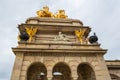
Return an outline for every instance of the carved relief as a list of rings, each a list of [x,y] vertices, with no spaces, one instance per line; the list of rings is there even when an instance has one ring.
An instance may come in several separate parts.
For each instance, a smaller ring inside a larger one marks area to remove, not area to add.
[[[69,17],[65,14],[65,10],[58,10],[58,11],[55,16],[55,18],[66,18]]]
[[[67,35],[63,34],[61,33],[63,32],[59,32],[57,36],[55,37],[54,38],[55,41],[70,41]]]

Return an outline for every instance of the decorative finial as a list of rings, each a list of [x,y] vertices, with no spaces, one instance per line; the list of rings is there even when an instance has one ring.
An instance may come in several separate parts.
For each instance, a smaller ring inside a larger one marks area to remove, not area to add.
[[[92,43],[96,43],[98,40],[98,36],[97,38],[96,33],[94,33],[92,37],[91,35],[89,38],[89,42]]]
[[[21,41],[27,41],[29,38],[29,36],[26,31],[21,31],[19,35],[18,36],[18,40]]]

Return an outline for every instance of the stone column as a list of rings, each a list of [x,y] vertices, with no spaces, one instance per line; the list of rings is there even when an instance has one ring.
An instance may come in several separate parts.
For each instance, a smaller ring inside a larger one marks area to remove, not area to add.
[[[99,54],[97,54],[98,64],[100,65],[96,66],[95,66],[96,80],[111,80],[107,67],[105,61],[103,57],[103,55]]]
[[[48,80],[52,80],[52,70],[48,70],[47,72],[47,76]]]
[[[72,80],[77,80],[79,78],[77,77],[73,77]]]
[[[12,80],[20,80],[20,75],[23,61],[23,55],[25,54],[21,53],[16,53],[16,57],[14,65],[12,74],[11,79]]]
[[[70,64],[71,73],[71,77],[72,79],[70,80],[77,80],[78,78],[77,69],[78,65],[77,67],[78,63],[75,63],[78,61],[75,61]]]
[[[77,70],[72,70],[72,80],[77,80],[78,77]]]

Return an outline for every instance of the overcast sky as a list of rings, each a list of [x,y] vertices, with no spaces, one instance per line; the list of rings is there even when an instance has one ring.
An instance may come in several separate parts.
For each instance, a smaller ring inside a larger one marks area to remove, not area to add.
[[[81,20],[84,24],[85,26],[89,26],[92,28],[92,32],[90,33],[96,32],[97,35],[99,39],[99,43],[101,43],[101,47],[109,50],[105,56],[104,55],[105,59],[120,59],[120,0],[0,0],[0,50],[1,48],[0,57],[0,80],[10,80],[11,73],[13,66],[15,58],[15,56],[12,51],[11,48],[12,47],[16,47],[17,45],[17,40],[18,30],[17,28],[18,24],[24,23],[27,18],[36,16],[36,11],[40,9],[44,6],[49,6],[51,12],[55,12],[59,9],[64,9],[69,17],[70,18],[77,19]]]

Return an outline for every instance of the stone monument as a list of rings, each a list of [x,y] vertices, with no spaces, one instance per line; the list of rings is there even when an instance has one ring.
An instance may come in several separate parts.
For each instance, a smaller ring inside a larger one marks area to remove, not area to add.
[[[18,36],[19,41],[18,42],[18,46],[13,48],[12,49],[16,57],[12,74],[11,79],[12,80],[111,80],[105,61],[103,57],[107,50],[105,49],[100,48],[100,44],[96,41],[98,41],[98,37],[94,34],[93,36],[89,36],[91,29],[89,26],[84,26],[82,22],[80,20],[68,18],[64,10],[62,10],[58,11],[58,13],[54,15],[53,13],[49,12],[49,8],[45,6],[43,10],[37,11],[37,17],[32,17],[27,19],[25,23],[18,25],[18,28],[20,33]]]

